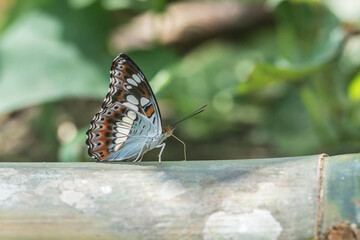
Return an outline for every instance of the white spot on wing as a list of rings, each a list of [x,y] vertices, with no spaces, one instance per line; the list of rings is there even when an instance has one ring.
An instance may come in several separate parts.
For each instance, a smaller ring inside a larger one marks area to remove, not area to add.
[[[115,139],[115,141],[116,144],[120,144],[124,142],[125,142],[126,138],[119,138]]]
[[[128,136],[123,133],[121,133],[118,131],[119,132],[115,134],[115,137],[118,138],[125,138]],[[125,129],[120,130],[125,132],[127,130]]]
[[[115,70],[113,73],[114,77],[120,77],[121,73],[120,71]]]
[[[123,116],[122,121],[131,125],[133,123],[133,119],[132,121],[129,117],[124,117]]]
[[[136,113],[132,111],[128,111],[127,115],[130,119],[135,120],[136,116]]]
[[[119,144],[115,146],[114,151],[117,151],[121,148],[122,144]]]
[[[122,135],[121,137],[125,136],[123,135],[127,136],[130,130],[130,129],[123,128],[117,127],[116,130],[119,134],[123,134]]]
[[[139,102],[136,98],[136,97],[132,95],[128,95],[127,97],[127,101],[128,101],[133,104],[136,105],[140,104],[139,103]]]
[[[147,97],[142,97],[140,100],[141,106],[145,106],[148,102],[149,104],[149,99],[145,98]]]
[[[132,75],[132,76],[135,81],[139,83],[141,82],[141,79],[135,74]]]
[[[127,85],[126,87],[128,90],[132,89],[132,86],[131,85]]]
[[[133,79],[129,78],[127,80],[128,83],[134,86],[138,86],[137,81],[136,83]]]
[[[129,128],[129,127],[123,125],[122,122],[118,122],[116,123],[118,127],[123,128],[126,130],[130,129]]]
[[[124,102],[123,105],[137,112],[138,111],[138,107],[135,105],[129,102]]]

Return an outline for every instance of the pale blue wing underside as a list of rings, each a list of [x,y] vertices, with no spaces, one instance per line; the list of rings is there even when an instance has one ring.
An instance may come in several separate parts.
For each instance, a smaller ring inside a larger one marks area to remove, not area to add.
[[[152,122],[147,118],[141,114],[136,113],[137,117],[133,122],[131,129],[126,140],[122,146],[120,151],[113,152],[104,160],[109,161],[113,161],[132,160],[136,159],[139,155],[141,156],[146,151],[146,144],[149,138],[149,137],[153,137],[157,134],[157,130]]]
[[[117,161],[128,160],[132,160],[136,159],[143,149],[146,143],[147,139],[147,137],[139,137],[129,136],[128,140],[125,143],[121,149],[121,151],[112,152],[107,158],[103,160],[110,161]]]

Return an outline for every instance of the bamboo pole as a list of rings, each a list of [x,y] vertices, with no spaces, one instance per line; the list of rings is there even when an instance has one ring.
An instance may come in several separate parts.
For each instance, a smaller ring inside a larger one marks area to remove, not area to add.
[[[323,155],[273,159],[165,162],[161,164],[153,162],[106,164],[102,163],[0,163],[0,239],[240,239],[300,239],[321,238],[323,233],[334,224],[346,220],[357,225],[359,221],[360,165],[359,154],[330,157]],[[322,160],[323,168],[319,167]],[[323,178],[319,183],[321,173]]]

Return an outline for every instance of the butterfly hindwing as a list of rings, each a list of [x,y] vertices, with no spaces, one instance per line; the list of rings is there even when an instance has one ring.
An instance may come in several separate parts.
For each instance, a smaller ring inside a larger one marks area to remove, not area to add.
[[[133,110],[128,109],[128,108],[117,103],[110,107],[103,108],[100,112],[96,114],[90,124],[90,128],[87,132],[87,143],[89,147],[89,154],[95,158],[99,160],[105,159],[114,151],[120,148],[123,143],[127,139],[131,129],[134,120],[136,115]]]
[[[154,135],[156,134],[154,126],[149,120],[149,119],[140,114],[137,114],[137,118],[134,121],[128,135],[126,140],[120,146],[122,151],[114,151],[110,153],[106,160],[134,160],[142,154],[147,150],[145,144],[148,139],[148,135]]]

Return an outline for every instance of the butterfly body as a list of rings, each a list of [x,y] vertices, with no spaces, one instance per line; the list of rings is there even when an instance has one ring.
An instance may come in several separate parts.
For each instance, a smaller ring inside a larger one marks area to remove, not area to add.
[[[161,155],[165,145],[164,140],[168,137],[172,135],[174,128],[170,127],[162,128],[162,123],[159,108],[154,95],[149,84],[144,75],[136,64],[125,54],[119,54],[114,60],[110,70],[110,87],[99,112],[94,116],[90,124],[90,127],[86,134],[89,155],[99,161],[141,161],[143,155],[148,151],[155,148],[161,148],[159,156],[159,161],[161,161]]]

